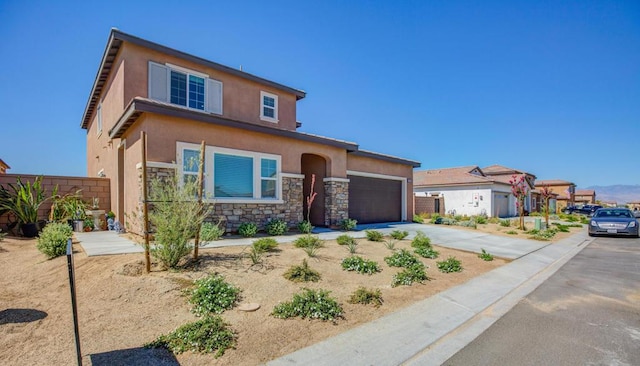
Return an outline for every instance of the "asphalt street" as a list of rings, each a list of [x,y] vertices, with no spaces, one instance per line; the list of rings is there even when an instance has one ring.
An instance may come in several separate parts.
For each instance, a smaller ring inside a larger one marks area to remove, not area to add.
[[[448,365],[640,365],[640,239],[599,237],[568,262],[552,276],[478,337],[443,364]]]

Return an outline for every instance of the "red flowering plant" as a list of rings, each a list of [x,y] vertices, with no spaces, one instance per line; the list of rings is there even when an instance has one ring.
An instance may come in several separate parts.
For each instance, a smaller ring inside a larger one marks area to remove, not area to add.
[[[511,185],[511,190],[516,199],[516,207],[518,210],[520,219],[519,226],[521,230],[525,230],[524,219],[524,210],[525,200],[528,194],[529,190],[528,184],[524,174],[518,176],[514,174],[509,182]]]

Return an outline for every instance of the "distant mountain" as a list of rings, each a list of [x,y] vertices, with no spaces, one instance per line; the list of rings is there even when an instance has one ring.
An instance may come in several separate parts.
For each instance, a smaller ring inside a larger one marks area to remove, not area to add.
[[[591,186],[583,189],[588,189],[595,190],[596,194],[596,199],[600,201],[611,201],[616,202],[619,204],[624,204],[630,202],[636,202],[640,201],[640,185],[613,185],[609,186]]]

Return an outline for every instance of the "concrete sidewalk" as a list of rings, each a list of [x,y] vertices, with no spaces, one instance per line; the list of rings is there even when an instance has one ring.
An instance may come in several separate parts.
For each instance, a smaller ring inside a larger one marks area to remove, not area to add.
[[[523,256],[506,265],[403,309],[293,353],[267,363],[272,366],[290,365],[440,365],[489,327],[517,303],[522,298],[527,295],[588,244],[591,240],[582,232]],[[433,239],[437,244],[441,244],[439,240]]]
[[[550,243],[512,237],[491,235],[478,231],[456,229],[444,226],[429,225],[406,223],[387,223],[383,224],[357,225],[356,230],[345,233],[356,238],[366,238],[365,230],[372,229],[378,230],[387,235],[394,230],[403,230],[409,233],[408,239],[413,239],[418,231],[425,233],[431,240],[434,245],[479,253],[484,249],[498,257],[510,259],[516,259],[547,246]],[[81,245],[89,256],[142,253],[144,248],[122,235],[112,231],[95,231],[91,232],[74,233]],[[205,249],[232,246],[250,246],[256,238],[226,238],[213,242],[201,247]],[[346,232],[323,229],[316,229],[313,234],[324,240],[333,240]],[[279,244],[286,244],[293,243],[300,235],[285,235],[273,237]]]

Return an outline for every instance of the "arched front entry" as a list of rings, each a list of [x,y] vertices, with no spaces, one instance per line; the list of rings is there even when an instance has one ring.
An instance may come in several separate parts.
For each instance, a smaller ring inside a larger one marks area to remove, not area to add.
[[[326,159],[320,156],[313,154],[302,154],[301,161],[301,171],[304,175],[303,188],[303,215],[304,219],[309,220],[313,226],[326,226],[325,219],[325,196],[324,179],[326,176]],[[306,198],[310,196],[312,177],[315,173],[315,181],[314,190],[317,194],[311,206],[311,210],[308,219],[307,215],[308,210]]]

